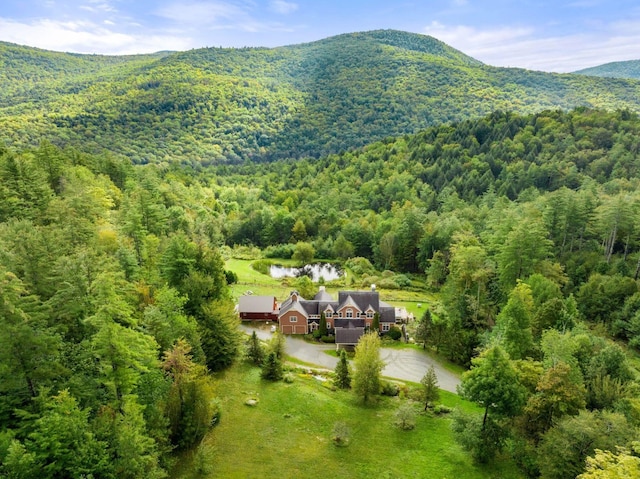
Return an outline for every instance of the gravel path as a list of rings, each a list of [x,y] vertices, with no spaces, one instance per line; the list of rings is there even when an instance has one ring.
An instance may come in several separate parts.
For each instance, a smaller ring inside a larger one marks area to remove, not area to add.
[[[421,351],[412,349],[381,348],[381,359],[386,363],[381,375],[391,378],[419,382],[429,367],[433,365],[437,375],[440,388],[455,393],[460,380],[456,375],[450,372]],[[298,337],[292,336],[287,336],[286,343],[286,350],[287,354],[299,360],[328,369],[334,369],[338,359],[323,352],[335,348],[334,344],[311,344]],[[255,330],[258,336],[264,340],[269,340],[273,334],[265,327],[254,327],[243,324],[241,328],[245,333],[250,334]]]

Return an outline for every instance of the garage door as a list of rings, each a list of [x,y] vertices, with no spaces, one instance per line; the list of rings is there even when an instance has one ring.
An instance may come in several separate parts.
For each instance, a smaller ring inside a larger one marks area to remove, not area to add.
[[[296,325],[295,328],[295,334],[306,334],[306,327],[303,325]]]
[[[281,326],[282,330],[282,333],[287,334],[292,334],[293,332],[293,326],[291,325],[283,325]]]

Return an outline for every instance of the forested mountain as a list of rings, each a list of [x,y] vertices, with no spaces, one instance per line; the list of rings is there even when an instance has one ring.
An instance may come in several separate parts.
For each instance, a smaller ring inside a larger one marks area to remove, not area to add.
[[[497,112],[483,118],[442,125],[325,158],[211,166],[168,164],[132,165],[124,156],[83,154],[75,148],[60,149],[44,141],[34,149],[0,148],[0,474],[4,477],[165,477],[174,451],[194,448],[218,418],[225,401],[216,401],[208,371],[225,370],[238,356],[241,345],[227,281],[234,277],[224,270],[223,254],[251,254],[250,245],[261,246],[264,256],[289,257],[299,243],[310,243],[317,257],[340,259],[353,271],[348,288],[377,283],[383,288],[410,288],[426,282],[436,296],[415,335],[450,360],[475,367],[463,378],[463,395],[482,406],[486,414],[452,419],[462,444],[479,462],[488,462],[502,447],[530,477],[575,478],[595,449],[615,451],[621,460],[631,456],[640,422],[637,375],[626,352],[640,349],[640,293],[637,280],[640,262],[640,179],[640,117],[628,111],[607,112],[582,108],[569,112],[554,110],[531,115]]]
[[[0,53],[3,74],[0,110],[0,141],[19,147],[36,144],[43,137],[60,146],[79,144],[86,151],[110,151],[128,156],[135,163],[172,161],[208,164],[221,161],[315,157],[359,147],[383,138],[416,132],[430,125],[478,117],[499,110],[529,113],[548,108],[592,107],[640,110],[640,85],[639,81],[556,74],[486,66],[430,37],[394,31],[375,31],[343,35],[312,43],[269,49],[258,48],[232,49],[208,48],[164,55],[115,58],[49,53],[5,44]]]
[[[576,74],[587,75],[592,76],[614,78],[625,78],[640,79],[640,60],[631,60],[629,61],[613,62],[573,72]]]

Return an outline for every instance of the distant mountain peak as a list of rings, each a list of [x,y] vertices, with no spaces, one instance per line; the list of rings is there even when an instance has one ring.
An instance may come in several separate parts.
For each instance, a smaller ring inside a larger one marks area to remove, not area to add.
[[[597,66],[584,69],[574,72],[575,74],[611,78],[621,78],[640,79],[640,60],[631,60],[627,61],[612,62]]]

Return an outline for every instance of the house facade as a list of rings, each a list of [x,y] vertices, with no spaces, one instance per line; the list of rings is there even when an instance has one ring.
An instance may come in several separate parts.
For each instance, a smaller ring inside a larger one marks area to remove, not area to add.
[[[339,291],[337,301],[321,287],[319,292],[311,299],[304,299],[295,291],[282,303],[278,317],[280,331],[285,334],[308,334],[319,328],[321,315],[324,314],[328,330],[334,330],[337,345],[355,345],[362,334],[372,327],[376,315],[379,322],[378,328],[380,332],[387,332],[396,321],[395,308],[379,300],[379,293],[373,289],[369,291]]]

